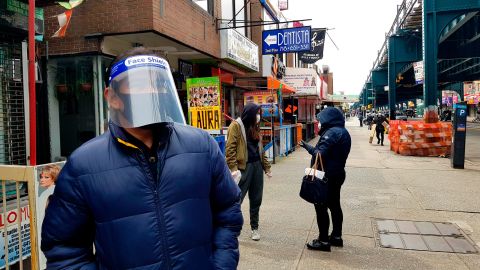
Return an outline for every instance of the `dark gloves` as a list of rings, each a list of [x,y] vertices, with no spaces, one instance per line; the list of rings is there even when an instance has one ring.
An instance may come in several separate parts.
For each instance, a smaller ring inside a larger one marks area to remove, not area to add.
[[[313,153],[314,147],[310,145],[306,142],[302,140],[299,144],[299,146],[300,146],[307,150],[310,154]]]

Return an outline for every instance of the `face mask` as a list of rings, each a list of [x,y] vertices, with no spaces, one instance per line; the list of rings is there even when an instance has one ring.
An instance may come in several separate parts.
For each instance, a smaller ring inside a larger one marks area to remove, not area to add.
[[[256,116],[256,123],[259,123],[261,119],[260,115],[258,113]]]

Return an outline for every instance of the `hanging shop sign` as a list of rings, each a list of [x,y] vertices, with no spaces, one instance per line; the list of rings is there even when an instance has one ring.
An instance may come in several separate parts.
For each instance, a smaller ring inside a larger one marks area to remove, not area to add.
[[[182,77],[182,80],[185,81],[185,80],[193,75],[193,64],[189,62],[179,59],[178,62],[179,69],[179,73]]]
[[[288,0],[279,0],[278,2],[279,10],[281,11],[288,10]]]
[[[259,71],[259,61],[258,46],[252,41],[233,29],[227,29],[221,31],[220,39],[221,43],[221,57],[231,63],[236,64],[249,69],[253,71]]]
[[[416,84],[423,84],[424,82],[424,65],[423,61],[421,61],[413,63],[414,72]]]
[[[273,54],[289,53],[296,52],[307,51],[311,50],[311,36],[310,38],[311,27],[301,27],[297,28],[278,29],[270,30],[266,30],[262,32],[262,55]]]
[[[317,73],[314,69],[302,68],[293,68],[287,67],[286,72],[284,78],[284,82],[289,85],[295,88],[297,96],[303,96],[307,95],[314,96],[319,96],[320,92],[320,79]]]
[[[0,25],[3,25],[28,31],[28,4],[22,2],[17,0],[4,0],[0,2],[0,7],[10,12],[0,12]],[[36,40],[41,41],[43,40],[44,28],[44,12],[43,8],[35,8],[35,26]]]
[[[275,117],[279,115],[278,104],[278,99],[276,91],[271,93],[264,91],[253,91],[249,92],[244,92],[244,104],[255,103],[261,106],[262,110],[262,117]]]
[[[187,89],[189,117],[190,125],[194,126],[194,127],[210,131],[219,131],[221,128],[221,120],[220,81],[219,77],[207,77],[203,78],[195,78],[187,79]]]
[[[298,55],[300,60],[304,63],[312,64],[323,58],[324,46],[325,41],[326,29],[312,29],[311,34],[311,47],[310,51],[300,52]]]

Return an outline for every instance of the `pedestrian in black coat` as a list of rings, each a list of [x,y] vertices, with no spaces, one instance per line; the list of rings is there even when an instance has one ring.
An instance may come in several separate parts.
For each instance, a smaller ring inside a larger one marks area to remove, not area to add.
[[[343,214],[340,202],[340,191],[346,177],[345,166],[351,147],[351,139],[350,135],[345,127],[345,121],[341,111],[332,107],[328,107],[316,116],[321,125],[319,133],[320,139],[315,147],[311,146],[307,143],[303,141],[299,145],[307,150],[312,157],[311,164],[313,165],[316,155],[320,154],[323,161],[325,176],[328,180],[328,200],[326,204],[315,204],[315,208],[317,217],[317,222],[319,230],[319,237],[307,244],[307,248],[317,250],[330,251],[330,246],[343,246],[342,233]],[[332,234],[328,236],[330,221],[327,208],[330,209],[333,227]]]

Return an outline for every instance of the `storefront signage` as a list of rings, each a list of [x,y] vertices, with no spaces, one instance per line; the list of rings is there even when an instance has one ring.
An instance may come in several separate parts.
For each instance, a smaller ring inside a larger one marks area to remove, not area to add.
[[[221,119],[220,84],[219,77],[208,77],[204,78],[195,78],[187,79],[187,87],[189,118],[190,125],[194,126],[194,127],[210,131],[219,131],[221,128]]]
[[[416,84],[423,84],[424,80],[424,65],[423,61],[421,61],[413,63],[414,72]]]
[[[314,69],[302,68],[292,68],[286,67],[286,73],[284,77],[284,82],[289,85],[296,89],[296,96],[306,96],[304,95],[318,96],[320,87],[320,79],[318,75]]]
[[[0,25],[4,25],[15,28],[21,29],[27,31],[28,29],[28,4],[21,2],[17,0],[2,0],[6,2],[0,3],[0,8],[3,8],[11,12],[9,13],[0,12]],[[43,40],[44,28],[44,12],[43,8],[35,8],[35,31],[38,36],[36,36],[36,40]]]
[[[468,104],[472,105],[473,104],[479,104],[480,102],[480,81],[474,81],[472,82],[465,82],[464,85],[464,99],[467,103]]]
[[[324,45],[326,32],[326,29],[312,29],[311,34],[311,47],[310,51],[300,52],[299,55],[299,59],[304,63],[312,64],[323,58]]]
[[[244,92],[244,104],[255,103],[261,106],[262,110],[262,117],[270,117],[274,116],[274,117],[278,116],[278,100],[276,92],[256,91],[249,92]]]
[[[279,0],[278,4],[279,6],[279,10],[281,11],[288,10],[288,0]]]
[[[221,31],[221,58],[225,59],[230,62],[234,64],[238,64],[254,71],[259,71],[259,61],[258,46],[253,42],[244,36],[233,29],[227,29]]]
[[[311,50],[311,39],[310,37],[311,27],[301,27],[297,28],[291,28],[283,29],[267,30],[262,32],[262,55],[284,53],[307,51]]]
[[[2,233],[0,237],[0,269],[6,268],[5,251],[5,246],[8,245],[8,258],[9,266],[20,260],[20,237],[22,241],[22,258],[29,258],[31,253],[30,232],[30,212],[27,199],[25,199],[20,202],[20,211],[16,208],[7,211],[6,215],[1,212],[0,219],[0,229]],[[17,202],[12,201],[12,205],[7,203],[7,209],[11,206],[15,207]],[[6,225],[7,237],[3,232]],[[17,223],[20,219],[20,232]]]

